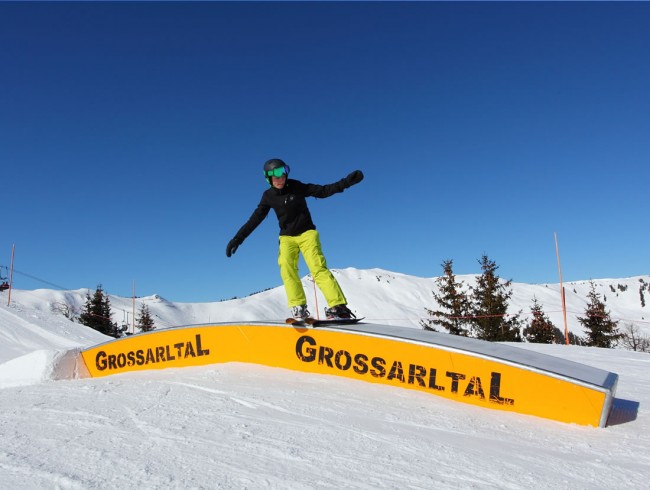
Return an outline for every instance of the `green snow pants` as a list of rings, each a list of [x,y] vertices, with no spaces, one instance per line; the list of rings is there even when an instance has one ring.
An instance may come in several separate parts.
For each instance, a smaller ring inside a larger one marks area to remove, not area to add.
[[[319,234],[316,230],[309,230],[298,236],[280,236],[278,262],[288,301],[289,308],[307,304],[305,293],[299,275],[298,259],[301,252],[309,270],[317,285],[325,297],[329,307],[348,303],[338,283],[327,266],[325,257],[322,252]]]

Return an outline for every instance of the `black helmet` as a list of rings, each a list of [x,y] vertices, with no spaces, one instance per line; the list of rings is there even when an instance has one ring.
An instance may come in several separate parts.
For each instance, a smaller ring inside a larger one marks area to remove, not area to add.
[[[265,162],[264,167],[264,174],[267,181],[271,186],[272,184],[271,176],[280,177],[283,175],[289,176],[290,167],[281,159],[270,159]]]

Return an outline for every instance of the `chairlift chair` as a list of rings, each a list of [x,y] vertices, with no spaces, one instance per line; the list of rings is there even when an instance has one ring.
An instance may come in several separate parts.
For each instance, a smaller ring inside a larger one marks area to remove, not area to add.
[[[9,283],[7,282],[8,276],[8,268],[5,266],[0,266],[0,292],[9,289]],[[7,272],[3,274],[3,270],[7,271]]]

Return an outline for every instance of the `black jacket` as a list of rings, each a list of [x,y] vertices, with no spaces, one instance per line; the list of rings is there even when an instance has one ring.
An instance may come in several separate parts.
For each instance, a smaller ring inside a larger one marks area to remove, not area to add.
[[[345,177],[337,182],[328,185],[306,184],[296,180],[288,179],[283,190],[272,187],[266,190],[263,194],[259,204],[247,222],[240,228],[235,237],[240,243],[246,239],[266,217],[272,208],[276,213],[280,228],[280,235],[289,236],[298,236],[306,231],[316,229],[311,217],[306,201],[307,197],[325,198],[343,191],[350,186]]]

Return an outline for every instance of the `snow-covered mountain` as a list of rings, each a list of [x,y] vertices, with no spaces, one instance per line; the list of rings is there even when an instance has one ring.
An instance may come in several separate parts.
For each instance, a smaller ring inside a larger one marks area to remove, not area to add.
[[[428,316],[424,308],[437,309],[431,292],[437,289],[436,278],[424,278],[378,269],[361,270],[351,268],[333,271],[348,298],[349,305],[355,313],[370,322],[420,328],[420,321]],[[284,288],[280,286],[244,298],[208,303],[175,303],[155,295],[135,299],[135,316],[144,302],[149,308],[157,328],[204,323],[238,321],[281,321],[289,315]],[[618,320],[620,329],[633,322],[641,332],[650,333],[650,275],[619,279],[595,279],[596,290],[605,301],[613,319]],[[512,296],[508,313],[521,313],[524,320],[528,319],[533,298],[537,298],[556,327],[564,330],[559,284],[537,284],[512,283]],[[64,305],[79,310],[85,302],[87,290],[67,291],[37,290],[13,292],[17,309],[22,303],[36,310],[51,311]],[[577,318],[584,315],[590,284],[589,280],[564,283],[567,308],[567,323],[569,331],[583,336],[583,329]],[[110,295],[114,321],[120,324],[133,324],[134,299]],[[309,276],[304,276],[303,281],[312,315],[322,314],[325,301]],[[472,275],[456,276],[466,286],[474,285],[476,276]]]

